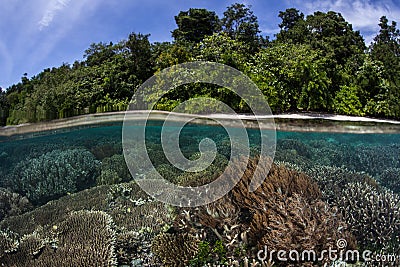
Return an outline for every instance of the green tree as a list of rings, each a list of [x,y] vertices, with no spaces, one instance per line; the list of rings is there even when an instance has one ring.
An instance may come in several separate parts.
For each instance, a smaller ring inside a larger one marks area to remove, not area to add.
[[[380,30],[378,34],[374,39],[370,47],[370,54],[372,59],[382,63],[383,65],[383,76],[386,81],[380,88],[379,92],[372,98],[366,108],[371,113],[375,115],[394,117],[400,117],[400,104],[398,100],[400,96],[400,31],[396,28],[397,24],[393,20],[390,25],[388,19],[384,16],[380,18]]]
[[[333,103],[334,111],[341,114],[350,115],[357,115],[359,116],[364,114],[362,110],[362,105],[359,99],[358,94],[359,89],[355,86],[341,86],[340,90],[339,91],[336,95],[333,101]]]
[[[294,28],[299,22],[304,21],[304,14],[302,13],[298,10],[294,8],[289,8],[284,11],[280,11],[278,16],[282,19],[282,21],[279,25],[280,29],[284,31],[288,31]]]
[[[0,126],[2,126],[6,125],[7,118],[9,113],[9,104],[8,100],[6,96],[6,92],[0,87]]]
[[[319,49],[324,52],[326,56],[333,59],[337,64],[342,65],[348,60],[352,58],[355,55],[363,54],[366,48],[363,38],[359,31],[354,31],[351,24],[346,21],[341,14],[331,11],[325,13],[317,11],[312,15],[307,16],[306,22],[309,33],[309,42],[314,49]]]
[[[191,51],[190,53],[189,48],[179,43],[174,43],[176,44],[172,44],[159,53],[158,57],[155,60],[155,70],[158,71],[168,67],[170,67],[174,65],[184,63],[192,60],[193,57]]]
[[[222,30],[228,34],[231,38],[242,42],[247,44],[253,51],[257,50],[260,44],[259,29],[258,19],[250,9],[250,8],[243,4],[235,3],[228,7],[226,11],[224,12],[224,16],[221,20],[222,26]]]
[[[195,48],[195,58],[198,60],[210,61],[225,64],[240,70],[244,70],[244,63],[250,59],[249,49],[247,44],[240,41],[232,38],[225,32],[221,32],[210,36],[205,37]]]
[[[397,23],[393,20],[389,26],[388,20],[385,16],[381,16],[379,25],[380,29],[379,34],[375,37],[373,42],[370,47],[370,52],[372,59],[377,60],[383,63],[385,67],[386,73],[387,78],[392,79],[398,79],[398,75],[400,72],[400,31],[396,27]]]
[[[139,80],[143,82],[149,78],[153,73],[153,63],[151,60],[152,56],[151,52],[151,45],[149,41],[149,34],[145,35],[140,33],[136,34],[137,33],[131,33],[128,38],[129,39],[125,42],[125,46],[128,50],[127,56],[127,60],[131,63],[132,72]]]
[[[279,12],[279,16],[282,21],[279,25],[281,30],[276,36],[276,41],[280,43],[307,43],[307,37],[309,33],[306,22],[304,19],[304,14],[298,10],[294,8],[290,8]]]
[[[92,43],[89,48],[85,50],[84,54],[84,58],[86,59],[85,63],[89,66],[99,65],[106,61],[110,60],[115,54],[116,53],[115,48],[112,42],[111,41],[108,45],[102,42],[98,43]]]
[[[247,73],[263,92],[272,110],[276,112],[282,112],[290,110],[327,110],[330,105],[333,97],[329,93],[327,89],[330,85],[331,81],[327,75],[324,67],[325,61],[316,50],[312,50],[309,45],[282,44],[273,46],[262,50],[254,56],[254,60],[247,65]]]
[[[210,35],[214,33],[219,31],[220,27],[220,22],[218,17],[215,12],[205,9],[191,8],[187,11],[181,11],[175,18],[176,23],[178,28],[172,31],[172,36],[176,42],[182,42],[197,43],[201,41],[205,36]]]

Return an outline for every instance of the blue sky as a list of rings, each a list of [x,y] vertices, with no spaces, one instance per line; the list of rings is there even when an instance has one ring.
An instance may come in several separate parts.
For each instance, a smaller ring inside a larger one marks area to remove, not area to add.
[[[92,42],[117,42],[127,37],[132,32],[151,33],[151,42],[171,40],[171,31],[176,28],[174,17],[179,11],[186,10],[192,7],[213,10],[221,17],[227,6],[237,2],[251,5],[254,12],[258,18],[262,34],[271,36],[279,30],[278,25],[279,21],[278,12],[290,7],[295,7],[307,15],[317,10],[324,11],[332,10],[342,13],[346,20],[350,22],[356,30],[360,30],[366,40],[370,42],[378,30],[379,18],[383,15],[400,23],[400,0],[328,0],[324,1],[308,0],[248,0],[244,1],[208,0],[148,0],[144,1],[132,0],[28,0],[1,0],[0,33],[0,87],[6,88],[12,84],[19,82],[25,72],[30,78],[46,68],[59,66],[63,63],[72,63],[76,60],[82,60],[84,51]]]

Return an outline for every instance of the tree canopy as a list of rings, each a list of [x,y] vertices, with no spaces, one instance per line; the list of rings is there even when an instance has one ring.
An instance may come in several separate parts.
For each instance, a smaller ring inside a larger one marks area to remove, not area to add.
[[[25,72],[20,81],[5,90],[0,88],[0,125],[43,121],[89,113],[125,110],[132,96],[140,85],[156,72],[176,64],[197,60],[219,62],[233,67],[247,74],[263,92],[273,112],[300,111],[314,111],[353,115],[362,115],[400,119],[400,32],[395,21],[390,21],[383,15],[378,23],[381,28],[367,48],[363,38],[341,14],[333,11],[324,12],[318,11],[306,16],[299,10],[292,8],[279,12],[278,17],[282,20],[279,24],[280,31],[269,41],[269,36],[261,36],[258,20],[250,6],[236,3],[227,7],[221,18],[213,11],[195,8],[179,12],[175,18],[177,28],[172,31],[173,42],[150,43],[149,34],[129,33],[127,38],[116,43],[108,42],[92,43],[83,54],[83,60],[47,69],[29,78]],[[170,110],[183,101],[202,96],[208,96],[224,102],[239,113],[249,111],[238,96],[226,89],[214,85],[197,83],[179,86],[164,96],[156,106],[159,109]]]
[[[210,35],[220,30],[220,22],[218,17],[215,12],[205,9],[191,8],[187,11],[182,11],[175,17],[175,21],[178,27],[178,28],[172,31],[172,37],[178,42],[190,42],[197,43],[201,41],[205,36]]]

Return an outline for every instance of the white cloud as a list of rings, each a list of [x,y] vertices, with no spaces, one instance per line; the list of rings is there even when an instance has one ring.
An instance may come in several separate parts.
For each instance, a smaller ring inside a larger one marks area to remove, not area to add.
[[[67,62],[78,57],[70,55],[75,52],[63,46],[63,39],[70,35],[79,36],[80,29],[76,27],[83,21],[91,16],[104,1],[80,0],[36,0],[32,1],[14,0],[1,0],[5,1],[6,5],[2,7],[5,13],[0,18],[0,30],[1,34],[0,43],[0,82],[0,86],[6,87],[18,81],[22,74],[27,72],[29,76],[37,74],[43,69],[48,67],[61,65],[62,61]],[[66,52],[60,55],[60,51]]]
[[[400,20],[400,6],[392,0],[375,1],[363,0],[347,1],[349,0],[327,0],[323,1],[311,0],[295,0],[296,7],[304,13],[310,14],[316,11],[323,11],[325,12],[331,10],[342,14],[347,21],[352,24],[354,29],[367,33],[366,39],[371,39],[369,35],[372,33],[376,33],[380,30],[378,25],[380,17],[385,15],[390,20]]]
[[[44,13],[44,14],[38,24],[39,24],[39,30],[41,30],[45,27],[48,27],[53,20],[56,13],[61,10],[65,8],[69,4],[70,0],[54,0],[50,2],[49,3]]]
[[[280,28],[279,27],[271,28],[273,27],[264,26],[260,26],[261,33],[263,34],[272,35],[277,34],[280,30]]]

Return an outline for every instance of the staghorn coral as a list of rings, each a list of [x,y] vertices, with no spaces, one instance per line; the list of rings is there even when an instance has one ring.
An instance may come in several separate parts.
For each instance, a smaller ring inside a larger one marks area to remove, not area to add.
[[[312,155],[312,165],[318,165],[335,166],[339,167],[344,166],[352,170],[355,170],[355,167],[359,164],[355,150],[353,146],[351,145],[335,142],[331,140],[312,140],[307,144],[311,147]]]
[[[20,239],[18,248],[12,253],[4,255],[2,261],[7,266],[111,266],[116,266],[115,250],[114,246],[115,240],[115,234],[111,217],[105,213],[100,211],[80,211],[70,213],[65,220],[58,225],[54,225],[51,231],[47,231],[34,232],[31,234],[25,235]]]
[[[340,195],[337,196],[335,203],[339,208],[344,218],[349,225],[358,242],[363,248],[367,248],[375,250],[396,251],[400,250],[400,197],[387,190],[379,190],[367,184],[366,183],[349,183]]]
[[[376,176],[380,174],[388,168],[400,168],[400,144],[391,144],[393,145],[373,146],[359,146],[355,147],[356,163],[354,169],[358,171],[364,171],[371,175]]]
[[[265,168],[261,174],[267,176],[264,182],[255,192],[249,192],[248,187],[252,178],[257,162],[253,160],[249,162],[248,167],[243,177],[232,191],[233,201],[242,207],[249,209],[252,216],[250,220],[250,230],[248,236],[251,242],[256,244],[260,248],[267,244],[273,249],[287,248],[294,247],[298,249],[323,248],[329,247],[336,239],[346,237],[352,239],[350,234],[345,231],[347,225],[339,218],[335,216],[335,210],[330,209],[325,203],[320,200],[321,194],[317,184],[305,174],[289,170],[284,167],[273,164],[268,174]]]
[[[18,238],[16,234],[8,231],[0,231],[0,262],[5,255],[17,251],[19,244]]]
[[[0,221],[1,221],[5,218],[12,216],[18,215],[28,211],[33,208],[32,207],[32,206],[28,199],[16,193],[14,193],[4,188],[0,188]]]
[[[315,180],[322,192],[323,199],[329,203],[331,203],[335,200],[337,196],[342,194],[343,189],[350,183],[358,182],[363,183],[369,184],[373,187],[378,188],[379,186],[375,180],[367,174],[353,171],[343,167],[333,167],[320,165],[316,165],[307,169],[305,173]]]
[[[116,184],[116,183],[127,182],[132,179],[128,168],[126,165],[125,160],[123,155],[118,154],[110,157],[107,157],[102,160],[101,167],[101,174],[97,177],[96,182],[97,185]]]
[[[172,183],[176,184],[178,182],[177,179],[182,172],[182,171],[169,164],[162,164],[157,166],[156,170],[161,177]],[[156,175],[155,177],[157,177]]]
[[[312,152],[310,147],[306,144],[296,139],[279,139],[277,142],[276,146],[277,150],[294,150],[296,154],[306,158],[311,158],[312,156]]]
[[[7,178],[6,184],[13,190],[23,195],[27,196],[30,201],[35,204],[40,204],[59,197],[66,194],[85,188],[92,184],[98,172],[99,163],[90,152],[84,149],[70,149],[68,150],[54,150],[43,155],[37,158],[28,159],[17,164],[11,173]]]
[[[187,233],[179,234],[162,233],[154,238],[152,244],[151,248],[154,254],[162,260],[163,266],[179,267],[183,267],[188,265],[190,260],[196,255],[198,248],[199,242],[197,238]]]
[[[385,170],[384,170],[377,178],[381,185],[382,185],[398,194],[400,194],[400,168],[389,168]]]

